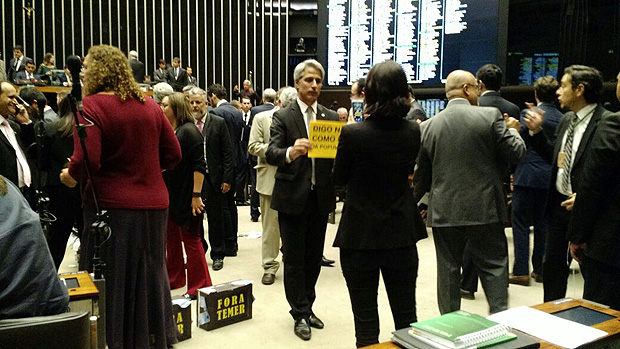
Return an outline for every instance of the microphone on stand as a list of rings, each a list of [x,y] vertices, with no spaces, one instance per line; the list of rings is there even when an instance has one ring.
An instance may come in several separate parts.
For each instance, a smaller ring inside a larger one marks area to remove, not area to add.
[[[66,58],[66,65],[71,74],[72,83],[72,87],[71,94],[75,99],[76,101],[80,102],[82,99],[82,87],[80,81],[80,73],[82,69],[82,63],[81,58],[75,55],[71,55]],[[81,110],[81,103],[78,103],[79,106]]]

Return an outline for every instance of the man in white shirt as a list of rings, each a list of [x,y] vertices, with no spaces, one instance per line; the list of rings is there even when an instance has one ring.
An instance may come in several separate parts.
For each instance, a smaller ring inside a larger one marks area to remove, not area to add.
[[[24,107],[18,107],[17,98],[17,92],[13,86],[7,82],[0,82],[0,174],[4,176],[16,185],[23,192],[30,187],[32,181],[30,168],[24,150],[25,146],[35,139],[31,121],[29,117],[28,113]],[[15,122],[10,120],[8,116],[15,116]],[[22,143],[22,132],[24,134],[26,143]]]
[[[575,197],[575,193],[579,192],[582,171],[585,160],[584,154],[589,148],[600,120],[612,114],[597,103],[603,91],[603,81],[601,73],[593,67],[574,65],[565,69],[557,94],[561,107],[570,110],[564,116],[557,128],[557,137],[555,142],[550,142],[542,130],[543,116],[536,108],[531,108],[524,119],[529,131],[529,142],[536,151],[552,162],[552,173],[547,198],[546,216],[548,220],[548,227],[543,264],[544,302],[565,297],[569,271],[570,257],[568,250],[567,232]]]

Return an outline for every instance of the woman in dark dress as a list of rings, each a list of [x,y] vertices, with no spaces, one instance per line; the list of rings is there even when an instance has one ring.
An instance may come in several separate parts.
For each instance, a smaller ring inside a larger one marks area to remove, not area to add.
[[[50,200],[48,209],[57,218],[52,224],[49,232],[48,245],[57,271],[60,266],[65,254],[68,239],[74,225],[81,233],[83,226],[83,215],[81,205],[81,197],[79,187],[70,188],[61,183],[59,176],[62,169],[68,166],[68,158],[73,154],[74,148],[72,133],[74,121],[74,116],[70,109],[69,100],[65,98],[59,105],[59,119],[45,127],[45,133],[42,150],[42,170],[47,172],[46,190]]]
[[[61,171],[61,181],[71,187],[76,185],[76,180],[86,184],[83,193],[85,227],[81,246],[80,269],[92,270],[92,261],[94,250],[94,232],[91,226],[97,217],[90,185],[95,187],[99,207],[107,212],[111,235],[102,244],[101,253],[106,265],[104,273],[106,281],[106,340],[109,348],[167,348],[176,342],[176,327],[173,321],[171,298],[165,261],[166,255],[166,230],[169,200],[161,170],[171,169],[181,161],[181,150],[172,128],[159,106],[150,98],[145,98],[134,79],[127,58],[118,48],[106,45],[92,46],[84,61],[83,112],[78,114],[79,122],[87,125],[85,144],[88,156],[88,165],[84,160],[84,152],[74,131],[75,149],[68,168]],[[92,182],[86,177],[86,165],[92,176]]]
[[[198,289],[212,285],[201,240],[201,226],[203,222],[203,215],[204,205],[201,197],[201,193],[206,167],[204,155],[204,145],[202,135],[194,123],[191,106],[183,93],[176,92],[163,98],[161,104],[163,111],[175,131],[181,147],[182,161],[174,169],[164,172],[164,178],[169,194],[170,202],[167,235],[167,267],[171,289],[184,287],[186,283],[185,269],[187,269],[187,291],[186,296],[192,299],[196,298]],[[187,255],[187,264],[185,268],[183,256],[183,245]]]
[[[347,186],[347,196],[334,244],[340,251],[341,265],[350,295],[356,330],[356,345],[359,347],[378,343],[379,333],[379,322],[377,304],[377,294],[379,275],[383,277],[396,329],[404,328],[416,321],[415,292],[418,264],[416,242],[427,236],[425,228],[408,184],[408,176],[414,172],[415,161],[420,145],[420,130],[418,124],[404,119],[409,109],[407,81],[402,68],[392,60],[375,65],[369,72],[365,89],[365,100],[367,117],[365,121],[344,126],[341,133],[334,168],[335,185]]]

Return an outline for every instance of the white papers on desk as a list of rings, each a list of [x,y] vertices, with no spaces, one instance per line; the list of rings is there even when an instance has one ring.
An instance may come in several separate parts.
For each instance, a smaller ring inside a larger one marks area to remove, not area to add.
[[[526,306],[522,306],[504,311],[488,316],[488,319],[511,327],[556,345],[568,348],[574,348],[584,344],[606,336],[606,332],[555,316]]]

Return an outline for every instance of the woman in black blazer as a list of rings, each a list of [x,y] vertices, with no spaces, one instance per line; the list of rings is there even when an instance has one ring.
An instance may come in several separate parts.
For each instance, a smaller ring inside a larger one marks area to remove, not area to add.
[[[420,145],[420,130],[418,124],[404,119],[409,109],[407,80],[402,68],[392,60],[375,65],[369,72],[365,89],[365,99],[367,119],[363,122],[344,126],[341,133],[334,168],[334,177],[336,185],[347,185],[347,197],[334,245],[340,248],[341,265],[350,295],[355,322],[357,347],[378,343],[379,327],[377,304],[377,291],[380,272],[383,277],[396,329],[404,328],[417,321],[415,306],[415,288],[418,266],[417,241],[428,236],[408,183],[408,176],[413,173],[416,159]]]
[[[187,269],[187,290],[186,297],[196,299],[198,289],[212,285],[205,257],[205,252],[200,238],[201,232],[200,228],[203,223],[203,212],[204,206],[201,196],[203,182],[206,171],[206,164],[204,156],[204,145],[202,135],[194,123],[190,104],[183,93],[176,92],[163,98],[161,104],[164,113],[170,122],[175,132],[181,148],[182,160],[174,169],[164,172],[164,178],[169,194],[169,212],[167,232],[167,256],[166,261],[171,290],[186,286],[186,278],[185,269]],[[187,266],[183,260],[183,245],[187,255]]]

